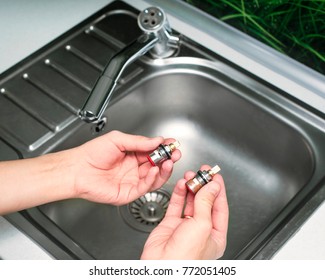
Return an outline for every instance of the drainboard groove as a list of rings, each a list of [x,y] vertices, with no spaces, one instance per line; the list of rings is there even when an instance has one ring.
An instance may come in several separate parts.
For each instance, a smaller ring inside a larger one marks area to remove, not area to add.
[[[92,67],[96,70],[103,71],[104,67],[96,61],[77,48],[71,45],[67,45],[65,48],[67,52],[71,53],[72,54]]]
[[[29,106],[29,104],[22,101],[16,95],[9,91],[3,88],[2,87],[1,92],[5,98],[14,104],[38,122],[44,126],[49,130],[53,132],[55,132],[57,128],[56,124],[54,123],[50,120],[45,117],[47,116],[40,116],[38,112],[34,109]]]
[[[97,27],[91,26],[91,27],[85,30],[85,34],[91,36],[96,39],[102,42],[110,47],[114,48],[115,50],[123,48],[125,45],[120,41],[116,39],[110,35],[103,31]]]
[[[28,143],[25,142],[20,138],[8,129],[0,124],[0,134],[3,139],[7,142],[11,144],[14,148],[20,151],[22,150],[26,150],[26,147],[28,147]]]
[[[86,84],[82,81],[76,76],[66,69],[60,65],[51,61],[50,59],[45,59],[45,64],[50,67],[58,73],[60,74],[71,81],[82,89],[87,91],[88,93],[91,91],[91,87]]]
[[[24,73],[23,76],[24,79],[33,86],[38,89],[49,97],[53,100],[58,103],[67,110],[75,115],[78,113],[78,108],[77,108],[66,101],[62,98],[56,93],[51,89],[43,83],[35,78],[36,77],[31,77],[30,74],[26,73]]]

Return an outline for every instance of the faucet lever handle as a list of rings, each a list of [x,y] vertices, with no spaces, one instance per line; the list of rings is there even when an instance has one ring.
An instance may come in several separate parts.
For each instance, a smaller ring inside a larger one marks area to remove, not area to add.
[[[167,17],[163,10],[157,7],[149,7],[141,12],[138,17],[138,24],[141,29],[146,33],[152,33],[158,38],[158,42],[150,51],[151,55],[156,58],[165,58],[170,56],[174,53],[178,46],[179,40],[177,36],[172,35],[172,31],[168,22]]]

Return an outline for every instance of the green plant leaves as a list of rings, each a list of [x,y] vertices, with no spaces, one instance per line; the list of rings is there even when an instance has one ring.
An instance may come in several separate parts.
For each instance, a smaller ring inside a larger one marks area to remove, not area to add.
[[[188,0],[189,3],[224,21],[240,30],[272,47],[278,51],[284,53],[293,58],[325,75],[325,0],[231,0]]]

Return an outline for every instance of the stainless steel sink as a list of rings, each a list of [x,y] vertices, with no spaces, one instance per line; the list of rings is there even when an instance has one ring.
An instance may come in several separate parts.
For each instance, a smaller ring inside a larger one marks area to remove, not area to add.
[[[74,147],[105,132],[117,129],[129,133],[151,136],[162,135],[180,140],[183,157],[176,165],[172,177],[160,190],[122,207],[99,204],[77,199],[51,203],[22,212],[24,223],[29,222],[44,235],[38,241],[44,246],[55,251],[58,258],[138,259],[145,241],[150,232],[159,222],[162,215],[153,220],[147,218],[142,212],[148,202],[153,200],[162,212],[166,208],[175,183],[188,170],[196,171],[201,164],[220,165],[227,189],[230,211],[228,245],[223,259],[253,258],[309,199],[311,194],[319,188],[325,175],[325,132],[324,119],[314,114],[288,98],[276,89],[184,37],[178,56],[162,60],[154,60],[148,56],[137,62],[128,70],[117,89],[116,95],[106,112],[107,123],[103,132],[97,133],[95,128],[78,120],[75,108],[84,101],[98,73],[109,56],[105,51],[108,38],[116,38],[118,33],[124,36],[116,39],[115,48],[120,48],[128,37],[123,32],[116,32],[105,20],[111,23],[125,21],[132,25],[136,11],[123,4],[108,7],[105,13],[109,15],[103,20],[99,14],[85,22],[79,30],[68,35],[44,54],[29,68],[19,69],[19,73],[29,73],[29,82],[40,86],[55,77],[55,85],[47,82],[48,87],[58,89],[69,83],[70,94],[76,96],[82,91],[78,99],[72,101],[66,96],[58,99],[72,115],[57,121],[62,125],[39,143],[37,148],[21,151],[25,157]],[[78,55],[81,50],[91,58],[86,61]],[[3,88],[15,88],[6,79]],[[50,70],[44,60],[56,63]],[[65,70],[58,79],[58,66]],[[17,224],[23,219],[12,217]],[[48,245],[49,239],[56,247]],[[78,51],[71,54],[71,48]],[[33,233],[35,239],[40,235]],[[95,21],[94,27],[88,27]],[[60,83],[63,74],[65,80]]]
[[[171,194],[176,180],[182,177],[185,170],[197,170],[202,163],[219,164],[225,179],[230,206],[230,223],[228,245],[224,259],[234,258],[255,238],[266,230],[279,214],[302,189],[307,187],[312,178],[315,167],[315,157],[311,143],[297,126],[303,123],[261,95],[275,93],[246,77],[244,84],[238,83],[244,81],[245,77],[226,66],[204,60],[191,58],[176,58],[165,61],[165,65],[153,66],[149,75],[144,74],[140,82],[132,84],[107,111],[107,131],[115,129],[130,133],[152,136],[159,135],[172,136],[180,141],[183,156],[180,162],[176,164],[172,178],[162,188]],[[142,219],[138,220],[127,210],[129,206],[117,207],[102,205],[76,200],[57,203],[41,206],[40,210],[95,258],[114,258],[119,259],[139,257],[145,240],[153,226]],[[84,134],[79,138],[73,135],[75,142],[85,142]],[[68,148],[64,142],[59,148]],[[258,94],[253,88],[261,90]],[[70,139],[68,146],[73,145]],[[272,112],[268,109],[273,107]]]

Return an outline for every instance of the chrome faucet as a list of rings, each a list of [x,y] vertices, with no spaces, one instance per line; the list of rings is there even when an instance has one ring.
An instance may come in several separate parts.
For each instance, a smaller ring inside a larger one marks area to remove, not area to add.
[[[138,17],[138,24],[144,33],[137,38],[137,39],[112,57],[96,82],[88,98],[79,113],[80,118],[87,122],[96,123],[100,122],[103,114],[113,94],[117,82],[125,68],[131,63],[149,51],[154,58],[165,58],[173,55],[178,46],[179,38],[171,34],[171,30],[165,14],[162,10],[156,7],[149,7],[141,12]]]

